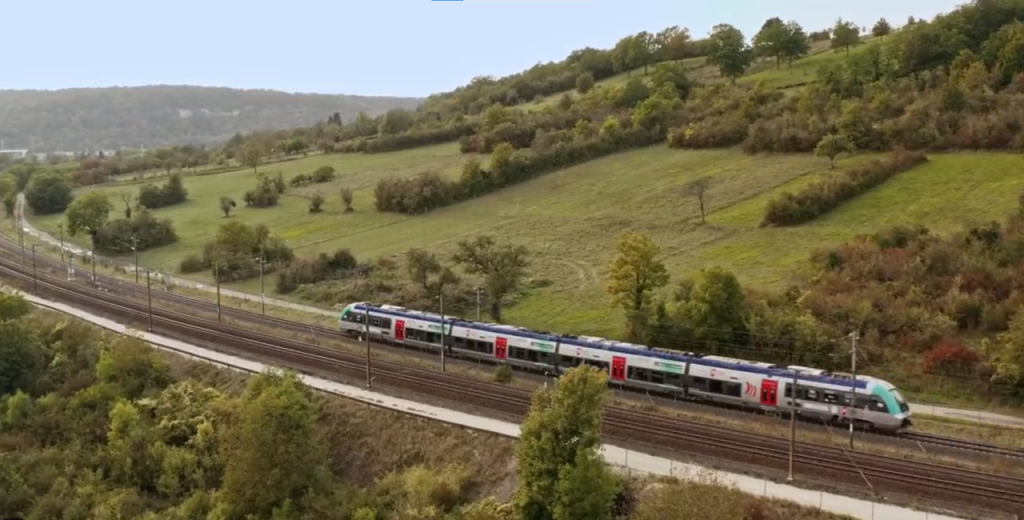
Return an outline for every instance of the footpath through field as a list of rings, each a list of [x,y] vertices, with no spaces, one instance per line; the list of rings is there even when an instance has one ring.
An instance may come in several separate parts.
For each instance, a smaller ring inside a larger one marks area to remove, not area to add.
[[[912,414],[930,415],[1007,427],[1024,428],[1024,417],[1017,417],[976,410],[967,410],[915,403],[909,403]],[[272,298],[264,298],[259,295],[221,288],[220,295],[239,300],[257,303],[264,301],[266,305],[289,309],[316,315],[329,316],[338,316],[338,310],[330,310]],[[39,230],[24,218],[25,197],[19,192],[16,207],[16,218],[20,219],[25,233],[58,248],[63,247],[65,251],[80,257],[89,257],[91,252],[70,243],[60,241],[52,236]],[[196,281],[175,277],[168,274],[153,272],[155,280],[163,283],[212,293],[216,293],[216,288]],[[124,265],[128,272],[137,268],[132,263],[118,260],[117,264]],[[115,263],[112,259],[99,258]],[[139,265],[139,269],[145,268]]]

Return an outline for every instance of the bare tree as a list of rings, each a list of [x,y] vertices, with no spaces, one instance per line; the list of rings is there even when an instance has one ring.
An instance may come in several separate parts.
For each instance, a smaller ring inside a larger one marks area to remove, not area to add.
[[[684,195],[696,198],[699,204],[702,224],[706,223],[706,207],[708,200],[709,193],[712,182],[711,177],[705,176],[687,183],[684,187]]]
[[[343,187],[341,190],[341,196],[344,207],[344,213],[349,213],[355,210],[352,208],[353,198],[353,194],[351,189],[347,187]]]
[[[121,190],[119,193],[119,197],[125,206],[124,215],[125,213],[125,218],[130,220],[132,216],[132,209],[131,205],[133,198],[133,193],[128,190]]]

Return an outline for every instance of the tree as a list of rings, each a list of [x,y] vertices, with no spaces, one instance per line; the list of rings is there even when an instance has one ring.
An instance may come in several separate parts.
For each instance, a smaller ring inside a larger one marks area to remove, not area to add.
[[[576,90],[581,94],[585,94],[591,90],[594,86],[595,82],[594,78],[592,74],[588,72],[583,72],[578,75],[576,81]]]
[[[258,173],[257,168],[261,164],[264,153],[261,147],[254,139],[250,138],[242,147],[238,154],[239,161],[244,165],[253,168],[254,174]]]
[[[876,22],[872,28],[872,35],[880,38],[884,40],[884,37],[888,35],[892,32],[892,28],[888,21],[883,17]]]
[[[352,208],[353,198],[353,194],[351,188],[342,187],[340,193],[344,208],[344,213],[349,213],[355,210]]]
[[[706,204],[708,195],[711,185],[711,177],[705,176],[688,183],[684,186],[684,195],[696,198],[698,202],[701,216],[701,224],[706,223],[705,214],[706,216]]]
[[[788,33],[788,37],[785,48],[784,56],[790,65],[792,65],[793,60],[806,55],[810,50],[810,39],[800,24],[794,21],[790,21],[786,23],[786,29]]]
[[[852,153],[854,149],[853,146],[845,136],[841,134],[828,134],[818,143],[815,149],[816,156],[823,156],[829,158],[830,162],[830,169],[834,169],[834,162],[837,156],[843,153]]]
[[[219,202],[219,208],[223,214],[224,218],[229,218],[232,210],[237,206],[236,202],[233,198],[226,196],[221,196]]]
[[[27,203],[37,215],[43,215],[63,212],[68,208],[74,198],[72,185],[65,176],[59,173],[45,173],[32,175],[25,192],[25,199]]]
[[[322,206],[325,201],[325,197],[319,193],[314,193],[310,200],[309,207],[309,213],[318,213],[322,211]]]
[[[607,390],[607,374],[594,367],[582,365],[568,371],[558,379],[553,389],[541,389],[535,392],[530,410],[522,425],[520,439],[517,449],[517,470],[520,485],[514,501],[520,518],[528,520],[606,520],[611,518],[611,509],[618,490],[618,482],[600,458],[600,429]]]
[[[73,201],[66,211],[67,229],[71,237],[83,232],[89,235],[93,241],[94,247],[96,235],[108,221],[110,212],[113,208],[111,203],[104,193],[97,191],[90,191]]]
[[[617,246],[617,255],[612,261],[609,268],[607,291],[613,298],[613,305],[621,308],[626,312],[630,336],[638,341],[646,330],[652,306],[654,291],[668,284],[669,275],[665,266],[658,258],[661,250],[648,235],[632,232],[628,232],[622,236]]]
[[[836,50],[845,49],[846,54],[849,55],[850,47],[861,44],[859,28],[853,22],[845,21],[841,18],[839,18],[832,30],[831,48]]]
[[[678,61],[687,57],[689,52],[692,41],[689,29],[683,28],[666,35],[667,37],[662,44],[660,50],[660,58],[664,61]]]
[[[708,39],[708,63],[717,66],[722,76],[729,78],[732,83],[746,71],[752,60],[752,51],[740,30],[728,24],[719,24],[714,27]]]
[[[698,281],[684,296],[681,312],[684,324],[693,338],[705,342],[712,351],[717,351],[719,346],[731,347],[732,345],[743,344],[745,340],[746,325],[745,318],[747,313],[745,296],[741,284],[731,272],[717,266],[702,270]]]
[[[444,293],[444,288],[457,283],[458,279],[450,269],[442,265],[435,255],[422,250],[413,248],[407,251],[405,255],[407,273],[412,281],[422,287],[426,295],[432,300]]]
[[[787,50],[790,44],[790,34],[788,29],[781,19],[777,18],[771,18],[766,22],[762,28],[753,38],[753,49],[758,55],[775,58],[776,64],[776,68],[780,68],[782,60],[787,54]]]
[[[219,494],[234,518],[244,518],[248,515],[268,519],[274,509],[289,499],[298,500],[311,488],[319,475],[324,455],[315,429],[316,413],[311,392],[292,372],[284,374],[269,372],[253,377],[249,383],[238,411],[238,426],[225,436],[224,470],[223,479]]]
[[[24,316],[31,310],[27,303],[21,296],[2,294],[0,298],[0,309],[4,310],[0,323],[0,396],[12,393],[20,388],[26,388],[33,380],[40,361],[36,354],[37,350],[36,341],[20,320]]]
[[[124,214],[124,219],[131,219],[132,213],[132,205],[133,195],[130,190],[120,190],[119,193],[120,200],[121,200],[125,207]]]
[[[488,296],[491,300],[490,311],[491,317],[498,322],[501,318],[502,299],[519,287],[526,274],[526,269],[529,265],[527,249],[522,246],[498,245],[492,237],[484,235],[472,240],[460,241],[457,245],[457,251],[453,256],[454,261],[463,266],[468,273],[483,275]]]

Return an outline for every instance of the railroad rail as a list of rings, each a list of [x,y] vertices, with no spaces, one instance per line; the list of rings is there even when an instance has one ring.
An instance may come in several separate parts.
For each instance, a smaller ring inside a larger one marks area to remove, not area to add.
[[[154,332],[203,344],[211,344],[269,358],[297,369],[326,371],[337,375],[359,378],[365,373],[365,361],[362,356],[220,323],[216,321],[154,307],[151,314],[146,304],[101,291],[91,290],[59,278],[36,272],[5,256],[0,258],[0,275],[26,290],[94,312],[132,323],[151,324]],[[980,506],[992,511],[1014,514],[1024,513],[1024,479],[948,466],[859,452],[798,441],[794,453],[795,466],[800,479],[813,478],[859,487],[872,494],[907,494],[945,504]],[[774,469],[786,468],[790,447],[787,440],[724,427],[705,425],[643,413],[610,405],[605,411],[604,434],[608,440],[621,444],[640,443],[698,456],[705,456]],[[519,417],[526,415],[531,402],[530,392],[502,385],[376,359],[373,363],[375,379],[379,384],[484,407]]]
[[[900,436],[906,439],[919,442],[956,448],[1008,457],[1024,458],[1024,448],[994,445],[988,443],[919,432],[904,432]]]
[[[226,319],[323,338],[328,338],[341,343],[356,343],[353,339],[340,335],[337,329],[265,315],[228,306],[218,306],[216,302],[160,290],[148,291],[145,284],[138,284],[97,273],[92,283],[93,287],[99,290],[120,294],[130,294],[139,300],[145,300],[150,294],[153,299],[170,304],[213,314],[219,313]],[[886,434],[879,432],[861,432],[866,434],[917,443],[921,445],[930,445],[976,453],[1014,458],[1024,458],[1024,449],[1004,446],[965,439],[913,432],[905,432],[898,434]],[[67,270],[68,264],[57,259],[43,255],[36,255],[34,259],[26,248],[26,267],[34,260],[40,270]],[[20,260],[23,249],[4,235],[0,241],[0,253],[11,255],[13,259]],[[724,405],[702,401],[690,400],[687,404],[715,408],[729,408]],[[417,350],[410,347],[379,343],[374,343],[375,348],[385,347],[408,352]],[[74,269],[78,275],[92,277],[86,265],[79,265]],[[805,419],[806,424],[819,429],[825,429],[820,422]],[[641,392],[625,389],[630,393],[643,396]],[[472,364],[477,365],[483,361],[473,359]],[[750,411],[743,411],[744,416],[749,416]]]

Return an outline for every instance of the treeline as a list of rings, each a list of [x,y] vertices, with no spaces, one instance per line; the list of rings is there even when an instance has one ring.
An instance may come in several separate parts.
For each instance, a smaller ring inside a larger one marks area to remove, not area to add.
[[[557,131],[536,136],[534,140],[544,140],[545,147],[516,150],[508,143],[499,144],[492,153],[489,169],[485,169],[475,159],[464,164],[460,180],[451,181],[436,173],[426,172],[411,178],[388,177],[379,181],[375,189],[375,206],[378,211],[419,214],[475,197],[532,179],[537,176],[630,148],[658,143],[660,137],[657,133],[640,127],[630,127],[628,120],[624,121],[614,116],[609,116],[602,124],[582,124],[579,129]]]
[[[815,219],[829,212],[852,199],[883,183],[897,174],[910,169],[929,160],[922,152],[909,152],[901,149],[893,151],[885,160],[873,160],[867,165],[850,169],[839,176],[831,176],[824,180],[812,184],[795,194],[786,191],[768,203],[761,226],[795,226]]]
[[[631,233],[622,238],[609,268],[607,286],[614,306],[624,312],[628,340],[663,348],[734,356],[780,364],[797,364],[832,370],[846,369],[849,362],[848,347],[834,341],[854,330],[860,331],[859,354],[871,367],[900,371],[899,384],[907,391],[928,391],[938,377],[943,385],[1012,402],[1024,401],[1024,290],[1024,279],[1018,267],[1024,258],[1024,194],[1020,206],[1004,223],[992,222],[940,237],[921,227],[894,227],[814,253],[806,281],[775,294],[744,288],[732,273],[719,267],[704,268],[698,276],[672,283],[658,246],[646,235]]]
[[[96,251],[122,254],[145,250],[171,244],[178,240],[173,223],[168,219],[158,219],[144,207],[138,207],[134,213],[127,197],[122,199],[126,205],[123,218],[110,219],[114,206],[103,192],[91,191],[76,198],[68,206],[65,213],[66,229],[71,237],[82,234],[90,236],[93,247]],[[65,184],[67,179],[61,179]]]
[[[105,183],[117,176],[130,175],[151,171],[163,171],[170,175],[172,170],[193,169],[211,164],[216,159],[216,154],[205,146],[183,145],[143,151],[135,150],[121,150],[107,157],[101,150],[96,156],[80,157],[78,167],[70,173],[74,185],[85,186]]]

